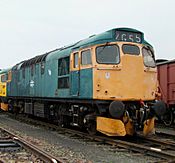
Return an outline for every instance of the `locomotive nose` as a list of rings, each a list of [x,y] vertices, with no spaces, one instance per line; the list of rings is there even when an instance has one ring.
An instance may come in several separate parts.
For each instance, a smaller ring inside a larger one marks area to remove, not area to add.
[[[119,101],[115,101],[111,102],[111,103],[109,107],[109,112],[112,117],[118,119],[120,119],[124,114],[125,108],[125,104],[124,106],[123,102]]]
[[[165,114],[166,110],[166,106],[164,102],[162,101],[157,101],[152,107],[153,114],[154,114],[159,117],[163,116]]]

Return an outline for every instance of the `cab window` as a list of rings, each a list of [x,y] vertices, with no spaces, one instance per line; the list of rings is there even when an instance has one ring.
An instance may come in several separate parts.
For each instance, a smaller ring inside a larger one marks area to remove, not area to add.
[[[92,64],[91,57],[91,51],[89,50],[85,50],[87,51],[83,51],[81,54],[81,64],[83,65],[87,65]]]
[[[102,64],[118,64],[120,62],[120,58],[119,47],[116,45],[103,45],[105,46],[100,46],[96,48],[96,57],[97,63]]]
[[[140,50],[138,46],[135,45],[125,44],[122,46],[122,50],[124,54],[137,55],[141,54],[140,53]]]
[[[148,67],[156,67],[156,65],[153,52],[148,48],[143,47],[142,50],[143,57],[144,63],[145,66]]]
[[[79,58],[78,53],[79,52],[73,54],[73,59],[74,65],[73,63],[73,68],[77,68],[78,66],[78,60]]]
[[[7,80],[7,76],[8,75],[4,74],[2,75],[1,76],[1,82],[6,82]]]
[[[69,87],[69,75],[70,71],[69,70],[69,66],[70,62],[69,61],[69,57],[64,57],[66,58],[62,58],[58,60],[58,89],[70,88]]]
[[[62,58],[58,60],[58,76],[60,76],[69,74],[69,57],[65,57],[67,58]]]

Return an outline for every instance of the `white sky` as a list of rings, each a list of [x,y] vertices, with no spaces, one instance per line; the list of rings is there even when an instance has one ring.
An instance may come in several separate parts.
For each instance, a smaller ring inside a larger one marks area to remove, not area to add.
[[[156,59],[161,58],[174,59],[175,57],[174,45],[175,35],[175,0],[97,0],[0,0],[0,68],[7,68],[12,66],[19,62],[52,50],[88,37],[91,35],[100,33],[116,27],[131,27],[142,31],[145,35],[146,40],[153,45],[156,53]]]

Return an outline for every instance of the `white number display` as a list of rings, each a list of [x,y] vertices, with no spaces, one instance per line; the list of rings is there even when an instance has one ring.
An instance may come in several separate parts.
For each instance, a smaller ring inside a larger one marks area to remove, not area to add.
[[[140,43],[141,42],[141,38],[136,34],[136,42]]]
[[[133,35],[129,35],[129,40],[131,40],[131,42],[134,42]]]
[[[116,31],[116,40],[119,41],[132,42],[141,43],[142,41],[142,37],[141,33],[130,32],[124,31]]]

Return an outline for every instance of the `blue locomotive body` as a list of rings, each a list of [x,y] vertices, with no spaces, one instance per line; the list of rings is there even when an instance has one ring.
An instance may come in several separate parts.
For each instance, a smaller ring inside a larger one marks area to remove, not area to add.
[[[9,79],[5,81],[8,93],[6,97],[1,97],[1,103],[6,103],[11,111],[21,112],[50,119],[61,125],[69,125],[78,126],[82,128],[86,127],[91,134],[97,130],[109,136],[123,136],[127,134],[132,135],[138,130],[143,130],[146,135],[154,129],[154,115],[163,115],[164,107],[161,102],[153,106],[157,91],[157,71],[155,63],[154,54],[152,46],[144,40],[144,34],[134,29],[126,28],[117,28],[108,31],[101,34],[92,36],[69,46],[54,50],[42,55],[37,56],[28,60],[20,62],[7,72]],[[162,111],[157,107],[162,106]]]

